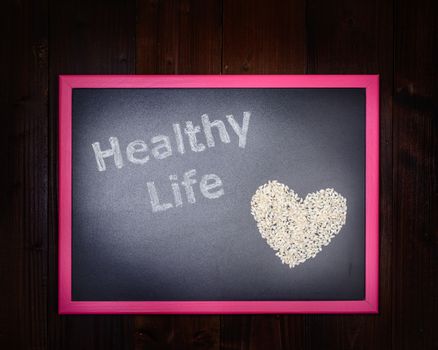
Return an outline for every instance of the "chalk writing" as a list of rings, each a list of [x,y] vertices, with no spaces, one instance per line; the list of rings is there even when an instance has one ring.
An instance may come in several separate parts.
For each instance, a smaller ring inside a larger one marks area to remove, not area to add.
[[[128,143],[126,147],[126,161],[136,165],[145,165],[153,159],[158,160],[163,160],[177,153],[183,155],[188,150],[196,153],[203,152],[216,146],[219,141],[225,144],[236,143],[239,148],[245,149],[246,145],[251,113],[245,110],[241,124],[231,115],[225,115],[225,121],[219,119],[211,120],[208,114],[201,114],[201,121],[198,125],[194,125],[193,121],[186,121],[183,129],[179,123],[172,124],[172,131],[170,135],[160,134],[152,137],[149,143],[139,139]],[[157,189],[156,180],[148,181],[146,185],[149,196],[152,212],[159,212],[165,211],[171,208],[181,207],[184,203],[195,204],[196,200],[194,185],[199,188],[199,192],[207,199],[217,199],[225,194],[221,178],[215,174],[207,174],[202,176],[198,182],[196,169],[190,169],[183,174],[183,179],[180,183],[176,174],[169,175],[171,196],[162,196]],[[109,139],[109,148],[103,150],[100,142],[92,142],[92,148],[97,166],[97,170],[101,172],[107,171],[112,159],[117,170],[125,167],[125,161],[118,137],[112,136]],[[170,198],[174,199],[167,203],[163,198]],[[180,185],[185,191],[183,197]]]

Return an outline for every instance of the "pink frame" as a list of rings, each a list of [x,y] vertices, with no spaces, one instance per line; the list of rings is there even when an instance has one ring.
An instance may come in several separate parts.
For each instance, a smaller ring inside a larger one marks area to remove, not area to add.
[[[378,313],[378,292],[379,194],[379,75],[259,75],[163,76],[159,75],[151,76],[99,76],[87,75],[67,76],[59,76],[59,279],[58,283],[59,295],[59,314],[238,314],[273,313]],[[72,88],[366,88],[366,247],[365,300],[355,301],[180,301],[72,301],[71,287],[72,269],[71,239],[72,183],[71,175],[72,171]]]

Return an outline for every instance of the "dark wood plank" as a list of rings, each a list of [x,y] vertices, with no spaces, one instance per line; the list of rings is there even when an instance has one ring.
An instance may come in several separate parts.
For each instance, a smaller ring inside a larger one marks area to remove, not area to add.
[[[211,315],[205,316],[192,315],[188,316],[159,315],[155,316],[139,316],[135,317],[135,350],[164,349],[171,349],[175,350],[184,349],[219,349],[220,320],[218,316]]]
[[[307,316],[307,325],[308,349],[392,349],[392,331],[393,261],[393,220],[392,119],[393,52],[393,1],[359,2],[340,0],[328,2],[320,0],[309,0],[307,6],[308,73],[315,74],[380,74],[380,159],[380,299],[379,316],[368,315],[311,315]]]
[[[264,1],[238,1],[224,0],[223,11],[223,74],[302,74],[306,71],[305,20],[305,2],[300,0],[294,1],[275,1],[268,4]],[[242,315],[240,316],[221,316],[221,349],[305,349],[305,316],[299,315]]]
[[[204,1],[196,0],[171,1],[139,0],[137,6],[137,35],[136,74],[219,74],[221,70],[221,3],[213,0]],[[157,316],[135,316],[135,349],[219,349],[220,316]]]
[[[395,47],[395,69],[394,136],[396,143],[394,158],[394,189],[396,204],[396,219],[394,243],[396,247],[395,265],[394,272],[395,277],[394,310],[395,325],[394,330],[394,349],[438,349],[438,333],[435,328],[438,323],[438,233],[436,222],[437,206],[437,175],[436,158],[437,154],[438,80],[437,72],[438,52],[438,8],[435,0],[421,0],[414,3],[409,1],[399,1],[396,6]]]
[[[301,74],[305,72],[306,62],[305,33],[305,0],[285,1],[273,1],[268,4],[263,0],[251,1],[242,1],[224,0],[223,9],[223,74]]]
[[[144,74],[220,74],[221,70],[221,2],[213,0],[204,1],[200,0],[184,0],[180,1],[172,0],[159,1],[155,0],[139,0],[137,13],[139,19],[137,25],[137,59],[136,63],[137,73]]]
[[[221,323],[221,349],[301,349],[305,349],[305,318],[301,315],[255,315],[251,316],[247,315],[222,316]]]
[[[0,76],[1,96],[0,161],[2,165],[0,187],[0,349],[43,349],[47,343],[47,237],[47,164],[48,144],[47,140],[48,36],[48,21],[47,0],[35,1],[8,2],[2,6],[1,24],[2,28]]]
[[[132,349],[132,318],[125,316],[58,316],[57,311],[57,246],[58,242],[57,219],[57,111],[58,74],[127,74],[135,72],[135,29],[136,17],[134,0],[122,1],[108,1],[62,0],[50,2],[50,150],[49,159],[50,169],[49,173],[50,185],[49,215],[50,219],[49,246],[49,349]]]

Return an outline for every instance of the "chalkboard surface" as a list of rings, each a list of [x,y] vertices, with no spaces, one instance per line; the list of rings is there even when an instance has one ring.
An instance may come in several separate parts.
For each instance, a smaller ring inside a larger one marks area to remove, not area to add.
[[[259,88],[255,89],[225,88],[182,89],[178,88],[73,88],[72,93],[72,301],[248,300],[363,300],[365,293],[365,88]],[[321,189],[332,188],[346,198],[348,209],[345,225],[326,247],[312,259],[292,268],[284,264],[261,236],[251,212],[251,199],[257,188],[271,180],[276,180],[289,186],[301,197]],[[191,183],[189,192],[183,183]],[[204,123],[211,126],[209,135]],[[243,130],[246,115],[247,131]],[[180,197],[174,195],[179,187]]]

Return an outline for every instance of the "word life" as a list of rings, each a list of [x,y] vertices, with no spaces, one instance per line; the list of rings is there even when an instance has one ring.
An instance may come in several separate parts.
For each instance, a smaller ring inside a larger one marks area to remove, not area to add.
[[[179,207],[183,205],[183,198],[177,175],[170,175],[169,178],[173,195],[174,204],[169,202],[165,202],[161,203],[159,197],[154,181],[147,182],[147,186],[153,212],[164,211],[173,207]],[[221,197],[224,193],[222,181],[216,174],[206,174],[201,179],[199,183],[199,190],[204,197],[210,199],[215,199]],[[187,202],[192,204],[196,203],[196,198],[193,185],[197,184],[197,180],[193,177],[196,177],[197,173],[196,169],[192,169],[184,173],[182,182],[181,183],[185,191],[185,195]]]
[[[107,170],[107,161],[112,158],[117,169],[123,168],[126,162],[123,155],[125,153],[128,162],[138,165],[144,165],[153,159],[160,160],[170,157],[175,154],[184,154],[189,151],[198,153],[210,148],[214,148],[218,137],[221,142],[226,144],[231,143],[230,126],[235,135],[238,147],[245,149],[251,112],[243,112],[243,117],[241,125],[232,115],[225,115],[228,125],[228,129],[225,122],[219,119],[211,121],[207,114],[202,114],[200,125],[194,125],[192,121],[186,121],[183,131],[179,123],[172,124],[172,132],[171,136],[160,134],[152,137],[148,143],[138,139],[127,144],[125,152],[122,151],[118,138],[113,136],[109,138],[110,148],[102,150],[99,141],[91,144],[93,149],[98,171],[102,172]],[[197,203],[193,185],[198,184],[196,169],[190,169],[183,174],[183,180],[179,184],[177,175],[172,173],[169,177],[173,203],[160,200],[161,196],[159,195],[155,181],[146,182],[152,210],[154,212],[164,211],[171,208],[182,206],[184,202],[192,204]],[[199,191],[205,198],[212,199],[220,198],[224,194],[223,183],[219,176],[215,174],[206,174],[199,180]],[[185,195],[183,197],[180,184],[184,190]],[[213,130],[217,130],[217,136],[213,135]]]

